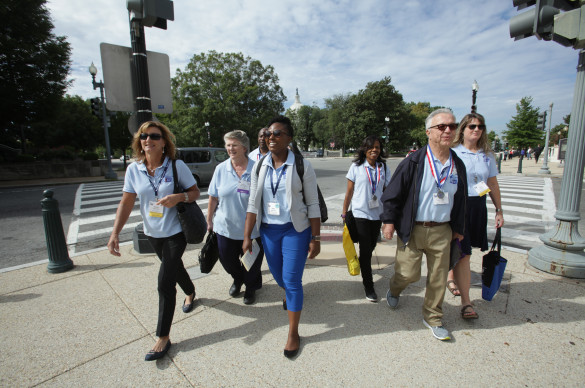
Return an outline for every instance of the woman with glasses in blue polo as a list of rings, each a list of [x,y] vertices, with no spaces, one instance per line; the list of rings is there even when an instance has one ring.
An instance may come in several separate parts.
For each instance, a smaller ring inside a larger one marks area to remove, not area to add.
[[[489,195],[495,208],[495,228],[501,228],[504,224],[503,211],[501,207],[501,197],[497,177],[498,173],[494,155],[491,149],[484,117],[477,113],[470,113],[463,117],[458,127],[453,144],[453,149],[466,166],[468,189],[468,197],[466,203],[466,217],[464,238],[461,243],[464,256],[449,273],[447,285],[448,290],[455,296],[461,296],[461,318],[466,319],[477,319],[478,315],[471,302],[469,293],[471,273],[470,268],[470,259],[472,247],[477,247],[484,251],[488,249],[486,196]]]
[[[173,173],[172,162],[175,158],[174,136],[166,126],[159,122],[149,121],[142,124],[134,136],[132,143],[133,155],[136,161],[128,166],[124,182],[122,198],[118,207],[113,229],[107,246],[110,253],[115,256],[120,256],[119,235],[133,210],[136,197],[140,199],[140,210],[143,221],[144,232],[161,262],[158,277],[159,311],[156,333],[158,339],[151,351],[146,354],[145,361],[151,361],[164,357],[171,345],[169,334],[176,304],[176,283],[187,294],[182,309],[186,314],[194,308],[195,287],[181,260],[187,244],[177,214],[176,205],[180,202],[193,202],[199,197],[200,193],[195,180],[188,167],[180,160],[176,160],[177,178]],[[174,183],[176,179],[185,192],[174,194]]]
[[[209,199],[207,216],[208,230],[216,232],[218,244],[220,261],[225,270],[233,277],[233,283],[229,290],[229,295],[235,297],[239,295],[242,285],[246,285],[243,302],[248,305],[255,301],[255,292],[262,287],[261,267],[263,259],[263,252],[262,245],[257,228],[253,230],[251,237],[257,241],[259,251],[253,264],[246,270],[239,257],[243,254],[242,245],[244,238],[244,226],[250,193],[250,184],[253,171],[254,161],[248,158],[249,139],[244,131],[236,130],[224,135],[224,140],[229,159],[218,165],[215,170],[208,188]]]
[[[259,172],[252,173],[250,200],[248,205],[242,250],[251,252],[252,246],[251,235],[256,224],[260,224],[260,233],[268,266],[277,284],[284,289],[286,298],[283,302],[283,308],[288,311],[289,329],[287,341],[284,350],[284,357],[291,358],[296,356],[300,347],[300,338],[298,329],[303,303],[302,277],[307,257],[312,260],[320,251],[320,211],[317,190],[316,175],[310,163],[303,159],[304,171],[303,182],[299,177],[295,162],[295,155],[288,147],[293,137],[293,129],[290,118],[279,116],[272,120],[266,133],[270,154],[256,163],[261,163]]]

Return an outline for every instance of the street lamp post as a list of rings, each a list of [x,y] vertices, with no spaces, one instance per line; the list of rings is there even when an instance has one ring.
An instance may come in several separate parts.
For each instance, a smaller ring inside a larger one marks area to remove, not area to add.
[[[389,142],[389,124],[390,118],[386,116],[385,119],[385,128],[386,144],[390,143]]]
[[[204,124],[206,128],[208,142],[208,146],[211,147],[212,145],[210,138],[210,132],[209,128],[210,124],[209,122],[205,122]]]
[[[553,103],[550,104],[549,124],[546,133],[546,137],[544,151],[543,163],[541,169],[537,172],[540,174],[551,174],[551,172],[548,166],[548,160],[549,142],[551,123]]]
[[[107,171],[105,174],[105,178],[115,180],[117,179],[117,174],[113,171],[112,167],[111,158],[111,154],[107,121],[106,116],[106,112],[104,96],[104,84],[102,81],[96,82],[97,69],[92,62],[89,68],[89,71],[92,77],[92,84],[94,90],[98,88],[100,89],[100,99],[102,114],[102,124],[104,129],[106,152],[107,167]]]
[[[479,89],[479,86],[476,80],[475,79],[472,85],[472,100],[471,113],[476,113],[476,101],[477,93]]]

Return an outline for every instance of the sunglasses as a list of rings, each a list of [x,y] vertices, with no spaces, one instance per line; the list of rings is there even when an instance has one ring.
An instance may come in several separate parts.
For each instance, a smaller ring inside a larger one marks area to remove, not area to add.
[[[162,136],[161,134],[152,133],[152,134],[145,133],[141,133],[138,137],[142,140],[147,140],[148,137],[150,137],[150,139],[156,141],[161,140]]]
[[[455,131],[457,128],[457,123],[453,123],[449,124],[439,124],[428,128],[437,128],[439,131],[444,132],[447,128],[448,127],[451,131]]]
[[[477,128],[482,131],[486,129],[486,125],[481,125],[483,124],[478,125],[474,124],[471,124],[467,126],[469,129],[474,130]]]
[[[282,136],[283,135],[288,135],[288,133],[284,131],[277,129],[276,130],[270,131],[266,131],[265,133],[265,137],[268,138],[272,136],[273,135],[278,138]]]

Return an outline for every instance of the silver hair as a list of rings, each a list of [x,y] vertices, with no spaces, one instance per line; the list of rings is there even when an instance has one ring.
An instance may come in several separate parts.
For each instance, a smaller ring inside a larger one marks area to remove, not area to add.
[[[250,151],[250,143],[249,139],[247,135],[244,131],[240,130],[235,130],[230,132],[229,132],[224,135],[224,142],[228,142],[226,141],[230,139],[240,142],[245,149],[246,156]]]
[[[452,110],[448,108],[441,108],[434,111],[429,114],[425,121],[425,129],[429,129],[430,128],[433,117],[439,114],[448,114],[452,115],[455,120],[455,116]]]

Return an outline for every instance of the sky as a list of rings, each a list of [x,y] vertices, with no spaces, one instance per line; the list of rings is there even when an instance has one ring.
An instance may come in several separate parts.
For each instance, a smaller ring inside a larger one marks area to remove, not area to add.
[[[551,41],[538,40],[535,36],[516,41],[509,37],[509,20],[519,13],[509,0],[295,0],[174,0],[174,21],[169,21],[167,30],[145,27],[146,50],[169,54],[172,77],[177,69],[184,70],[194,55],[212,50],[220,52],[239,52],[274,68],[286,97],[285,110],[293,104],[297,87],[302,104],[324,107],[324,99],[340,94],[357,93],[368,84],[388,77],[405,102],[428,102],[433,106],[451,107],[458,119],[470,112],[472,101],[472,83],[476,80],[479,86],[476,103],[478,112],[484,115],[489,129],[501,134],[516,112],[516,104],[524,97],[533,97],[533,107],[548,111],[553,102],[552,126],[559,124],[572,108],[578,51]],[[48,0],[47,5],[55,26],[54,34],[66,37],[72,48],[71,86],[66,93],[89,98],[100,95],[92,87],[88,68],[92,60],[98,69],[97,81],[102,78],[99,46],[101,42],[130,47],[130,36],[127,5],[125,0]]]

